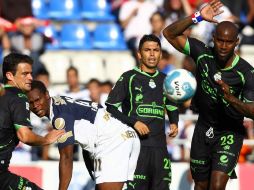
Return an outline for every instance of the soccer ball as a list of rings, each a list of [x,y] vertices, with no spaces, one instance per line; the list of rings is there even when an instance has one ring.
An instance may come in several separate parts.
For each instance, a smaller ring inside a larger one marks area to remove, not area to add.
[[[196,90],[197,84],[196,80],[192,73],[184,69],[175,69],[167,74],[166,78],[164,79],[163,88],[166,95],[169,99],[176,103],[182,103],[188,100],[194,96]]]

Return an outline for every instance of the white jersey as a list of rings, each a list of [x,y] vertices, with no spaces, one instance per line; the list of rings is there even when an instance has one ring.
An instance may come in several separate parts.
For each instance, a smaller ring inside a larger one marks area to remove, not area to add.
[[[118,182],[132,180],[136,166],[140,147],[140,143],[137,134],[133,129],[114,118],[102,108],[102,106],[96,103],[90,101],[82,100],[75,101],[74,99],[63,96],[52,97],[50,112],[50,119],[54,129],[65,129],[66,133],[58,140],[58,147],[62,148],[68,145],[76,143],[80,144],[82,148],[90,152],[94,160],[95,175],[96,183],[111,182]]]

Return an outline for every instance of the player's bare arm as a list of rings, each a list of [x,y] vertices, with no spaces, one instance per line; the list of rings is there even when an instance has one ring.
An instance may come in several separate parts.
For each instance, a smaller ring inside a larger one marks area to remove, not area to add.
[[[253,120],[254,116],[254,103],[250,102],[251,103],[247,103],[243,102],[237,98],[232,94],[230,92],[229,86],[223,81],[222,80],[218,80],[217,82],[221,87],[222,90],[224,94],[224,99],[228,102],[238,111],[247,117],[252,118]]]
[[[163,34],[164,36],[171,45],[175,47],[178,51],[183,52],[184,47],[187,39],[187,35],[184,35],[184,31],[194,24],[192,19],[192,15],[187,17],[179,20],[168,26],[163,30]],[[212,22],[217,23],[217,20],[214,19],[214,17],[222,13],[223,11],[219,9],[224,5],[218,0],[214,0],[207,4],[201,9],[200,14],[203,19],[209,22]]]
[[[44,137],[37,135],[31,131],[31,129],[25,126],[20,128],[17,131],[17,135],[20,141],[24,143],[29,145],[34,146],[48,145],[53,143],[60,137],[64,134],[64,130],[53,130],[51,131]]]
[[[67,190],[72,177],[73,163],[73,145],[69,145],[65,147],[60,149],[59,151],[60,155],[59,170],[59,190]]]

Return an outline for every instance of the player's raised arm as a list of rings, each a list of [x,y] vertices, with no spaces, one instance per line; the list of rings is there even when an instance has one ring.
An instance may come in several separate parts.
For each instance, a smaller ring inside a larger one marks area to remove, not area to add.
[[[184,35],[184,31],[192,25],[202,21],[203,20],[210,22],[218,23],[216,22],[218,21],[214,19],[214,17],[222,13],[223,11],[219,9],[224,5],[218,0],[214,0],[202,7],[201,11],[198,11],[190,16],[187,17],[179,20],[166,27],[163,31],[164,36],[171,45],[175,47],[178,51],[183,52],[185,44],[186,44],[187,37],[188,36]]]

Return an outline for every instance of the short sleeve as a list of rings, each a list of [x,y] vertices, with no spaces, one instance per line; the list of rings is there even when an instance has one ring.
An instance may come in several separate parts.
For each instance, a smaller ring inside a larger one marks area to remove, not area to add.
[[[16,129],[16,130],[21,127],[24,126],[31,127],[30,119],[30,115],[29,104],[26,97],[25,98],[25,94],[23,97],[16,97],[11,100],[10,108],[12,115],[11,113],[12,120]]]
[[[202,42],[194,38],[188,38],[186,41],[186,43],[184,49],[184,54],[191,56],[195,61],[197,63],[199,57],[205,54],[210,54],[209,51],[210,51],[207,45],[206,45]]]
[[[173,123],[178,124],[179,118],[179,113],[178,109],[177,104],[171,101],[167,98],[165,96],[165,100],[164,100],[165,102],[167,114],[169,119],[170,123]]]
[[[52,121],[53,128],[59,130],[63,129],[65,130],[65,134],[61,136],[58,140],[58,147],[59,149],[63,148],[68,145],[72,145],[75,143],[74,130],[73,132],[74,126],[74,119],[71,115],[65,114],[60,114],[62,115],[57,115]]]
[[[243,101],[248,102],[254,102],[254,81],[253,83],[254,79],[254,69],[249,71],[246,74],[245,78],[245,82],[242,94],[243,98]]]

